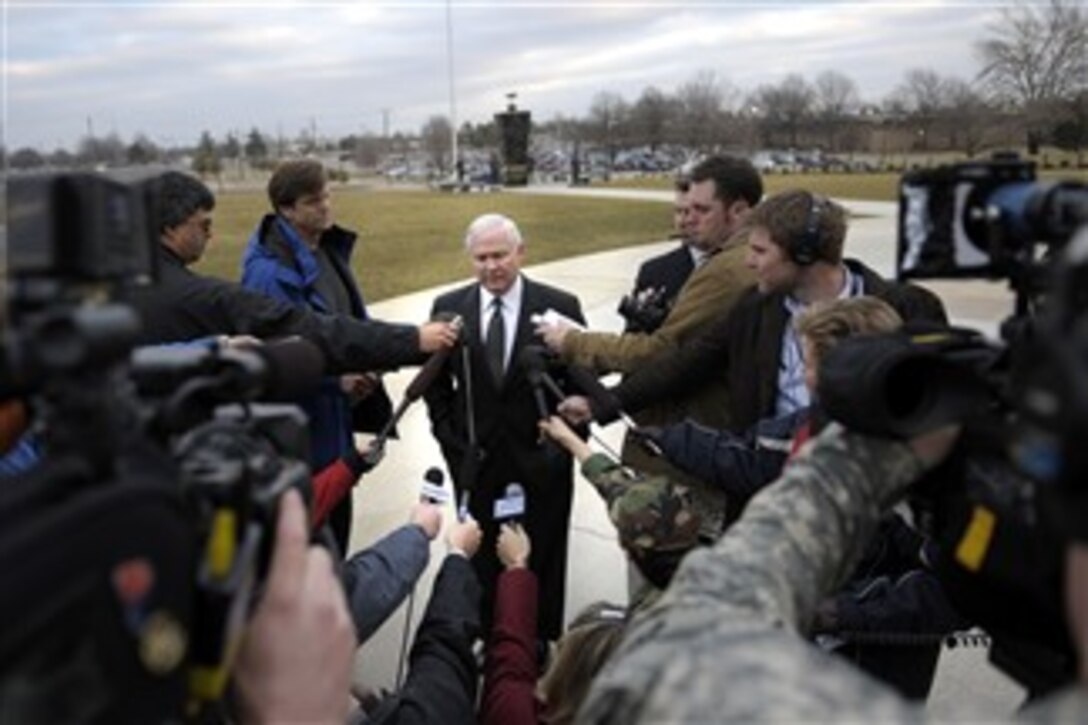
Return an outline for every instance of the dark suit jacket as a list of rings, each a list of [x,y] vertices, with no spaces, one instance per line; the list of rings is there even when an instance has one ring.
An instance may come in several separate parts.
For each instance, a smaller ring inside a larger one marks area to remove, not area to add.
[[[458,494],[471,486],[470,510],[484,530],[484,542],[473,562],[484,588],[484,626],[489,627],[495,577],[500,569],[493,549],[498,527],[492,516],[494,500],[502,497],[507,483],[519,482],[525,490],[526,513],[522,521],[533,542],[529,566],[541,578],[541,636],[554,640],[561,633],[568,528],[573,486],[573,468],[570,456],[552,441],[540,443],[537,422],[540,417],[531,385],[518,359],[526,346],[540,341],[535,337],[530,316],[551,309],[584,324],[584,318],[577,297],[523,277],[524,289],[513,349],[502,385],[497,387],[488,367],[481,339],[478,284],[471,284],[438,297],[432,309],[432,316],[459,314],[464,322],[464,348],[454,351],[440,375],[425,394],[434,434],[440,444]],[[473,414],[481,458],[469,456],[464,356],[466,349],[470,359]],[[548,370],[562,387],[566,384],[561,367]],[[547,405],[553,412],[558,401],[548,393]]]
[[[495,444],[512,445],[515,453],[533,456],[539,453],[537,421],[539,417],[531,386],[519,362],[521,351],[528,345],[541,342],[535,337],[530,317],[550,308],[584,325],[584,318],[577,298],[556,288],[534,282],[523,276],[524,290],[514,344],[503,385],[497,389],[490,373],[481,341],[478,284],[471,284],[440,296],[432,306],[432,317],[452,313],[460,315],[464,323],[463,339],[468,347],[472,377],[471,381],[477,439],[487,456],[495,452]],[[459,350],[452,355],[443,372],[425,394],[435,436],[441,446],[457,485],[471,485],[460,480],[462,472],[461,460],[468,444],[463,361],[463,353]],[[549,407],[554,410],[555,400],[549,395]]]
[[[648,288],[665,288],[665,301],[671,306],[683,285],[694,269],[694,263],[691,254],[686,245],[682,244],[670,251],[646,260],[640,267],[637,274],[634,287],[635,293]],[[630,322],[626,323],[626,331],[630,331]]]

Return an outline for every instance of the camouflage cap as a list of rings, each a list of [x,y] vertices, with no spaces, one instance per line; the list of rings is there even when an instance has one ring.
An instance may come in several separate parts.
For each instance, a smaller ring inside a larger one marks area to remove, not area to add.
[[[690,493],[686,487],[675,485],[665,477],[652,475],[628,483],[614,496],[609,497],[608,508],[610,517],[618,531],[621,544],[626,548],[638,552],[686,551],[697,546],[701,519],[693,504]]]

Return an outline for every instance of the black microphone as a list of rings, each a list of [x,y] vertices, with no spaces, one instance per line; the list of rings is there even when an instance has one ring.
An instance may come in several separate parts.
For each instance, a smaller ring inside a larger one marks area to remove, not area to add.
[[[546,421],[550,416],[543,385],[546,365],[543,357],[539,349],[533,346],[527,346],[521,352],[519,361],[533,390],[534,399],[538,410],[539,418]]]
[[[592,416],[600,425],[620,419],[638,443],[649,453],[654,456],[662,456],[662,451],[657,442],[642,432],[638,424],[622,411],[618,398],[604,386],[590,370],[578,365],[568,365],[568,373],[572,381],[589,398]]]
[[[436,467],[431,467],[425,472],[422,486],[420,492],[420,501],[436,505],[444,505],[449,499],[449,493],[444,484],[444,474],[442,470]]]
[[[584,367],[577,365],[568,365],[568,373],[572,381],[586,396],[590,401],[594,419],[603,424],[622,417],[625,423],[633,426],[622,412],[619,401],[598,379],[591,371]]]
[[[457,344],[453,346],[434,352],[406,388],[405,395],[405,401],[412,402],[418,400],[435,381]],[[453,315],[450,319],[442,321],[449,321],[457,333],[459,343],[462,330],[461,316]]]
[[[379,461],[384,453],[384,445],[395,426],[403,416],[409,405],[419,399],[436,380],[457,344],[433,353],[406,388],[404,396],[392,415],[374,439],[365,457],[369,464],[374,465]],[[459,344],[462,333],[462,321],[458,314],[447,318],[457,333]]]

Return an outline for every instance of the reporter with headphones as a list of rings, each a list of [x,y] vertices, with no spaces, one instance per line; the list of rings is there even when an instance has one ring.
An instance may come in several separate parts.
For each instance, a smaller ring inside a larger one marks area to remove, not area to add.
[[[925,320],[943,324],[948,322],[942,302],[932,293],[922,288],[888,281],[857,260],[842,258],[847,227],[846,210],[838,204],[808,191],[789,190],[767,198],[750,214],[747,261],[757,280],[740,298],[727,316],[717,321],[670,356],[656,356],[613,390],[624,410],[633,413],[668,396],[682,395],[723,377],[729,389],[730,427],[742,431],[762,418],[787,414],[810,403],[803,379],[803,365],[800,342],[790,323],[794,316],[814,302],[864,295],[876,296],[893,306],[905,321]]]

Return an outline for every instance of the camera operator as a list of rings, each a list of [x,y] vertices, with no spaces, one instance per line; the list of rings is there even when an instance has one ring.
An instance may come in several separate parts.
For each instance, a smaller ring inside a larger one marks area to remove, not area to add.
[[[161,225],[158,257],[160,278],[155,286],[130,290],[128,300],[144,320],[140,345],[184,341],[211,336],[248,335],[260,338],[299,335],[320,345],[331,372],[383,369],[421,362],[423,355],[454,344],[456,336],[447,323],[433,322],[417,327],[317,314],[242,288],[236,284],[195,273],[188,268],[201,258],[212,235],[212,212],[216,201],[208,188],[196,179],[178,172],[167,172],[161,177],[157,191]]]

